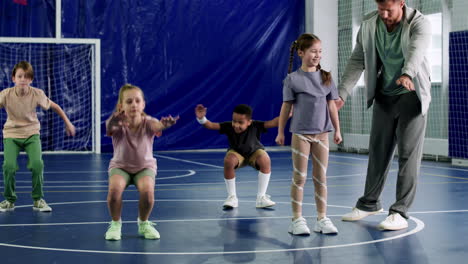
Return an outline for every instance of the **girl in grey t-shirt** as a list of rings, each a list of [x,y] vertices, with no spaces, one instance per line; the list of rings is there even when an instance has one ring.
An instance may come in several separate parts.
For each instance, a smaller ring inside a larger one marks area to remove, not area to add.
[[[306,222],[302,215],[303,188],[306,180],[309,155],[311,154],[313,166],[313,178],[318,216],[314,231],[326,234],[339,232],[326,214],[327,204],[327,195],[326,174],[329,153],[328,132],[334,131],[334,142],[338,145],[342,140],[335,100],[339,98],[337,90],[330,73],[322,70],[320,65],[321,53],[321,40],[313,34],[303,34],[292,44],[289,70],[283,84],[283,102],[280,114],[278,134],[276,141],[279,145],[284,145],[284,129],[290,112],[294,109],[290,129],[293,134],[291,143],[293,166],[293,176],[291,188],[291,195],[293,218],[288,231],[294,235],[311,234]],[[302,62],[301,68],[291,73],[293,57],[296,51]]]

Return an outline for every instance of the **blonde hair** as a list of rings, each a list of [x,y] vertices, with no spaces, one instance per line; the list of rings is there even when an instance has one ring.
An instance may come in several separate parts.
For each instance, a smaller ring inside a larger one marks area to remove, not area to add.
[[[290,48],[290,57],[289,62],[288,73],[291,73],[293,65],[294,57],[295,52],[300,51],[298,50],[305,51],[311,47],[314,43],[322,41],[315,35],[306,33],[301,35],[298,39],[293,42]],[[320,70],[322,81],[324,85],[328,86],[332,83],[332,78],[331,73],[326,71],[322,69],[320,64],[319,63],[316,70]]]
[[[118,101],[116,107],[116,111],[120,111],[120,110],[119,106],[123,104],[123,100],[124,92],[128,91],[129,90],[134,90],[132,89],[138,90],[141,94],[143,101],[145,101],[144,96],[144,94],[141,88],[137,86],[127,83],[122,86],[119,91]],[[143,114],[145,114],[144,112]]]

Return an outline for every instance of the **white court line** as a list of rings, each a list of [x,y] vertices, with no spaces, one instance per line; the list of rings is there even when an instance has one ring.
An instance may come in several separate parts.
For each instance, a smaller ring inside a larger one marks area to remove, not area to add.
[[[82,171],[77,171],[71,170],[69,171],[45,171],[42,173],[47,174],[64,174],[83,173],[108,173],[108,170],[102,170]],[[188,171],[188,169],[159,169],[156,171],[161,172],[167,172],[184,171]],[[31,174],[31,172],[29,171],[17,171],[16,174]],[[216,171],[218,170],[210,169],[197,169],[197,171],[207,170],[210,171]],[[1,171],[0,173],[1,175]]]
[[[43,250],[54,251],[89,253],[114,254],[146,255],[208,255],[241,254],[264,253],[291,252],[308,250],[312,250],[337,248],[366,245],[367,244],[373,244],[392,240],[405,237],[416,233],[424,229],[425,226],[423,222],[416,218],[410,217],[410,219],[416,223],[416,227],[412,230],[408,232],[398,235],[391,237],[380,239],[360,242],[337,245],[314,247],[310,247],[287,249],[256,250],[245,251],[241,251],[197,252],[139,252],[117,251],[82,250],[76,249],[55,248],[41,247],[27,246],[3,243],[0,243],[0,246],[14,247],[19,248]]]
[[[413,217],[409,218],[416,223],[416,227],[410,231],[391,237],[374,240],[351,243],[336,245],[287,249],[248,250],[244,251],[218,251],[196,252],[140,252],[118,251],[110,251],[94,250],[78,249],[56,248],[28,246],[6,243],[0,243],[1,246],[30,249],[69,252],[90,253],[113,254],[149,255],[208,255],[231,254],[273,253],[276,252],[289,252],[309,250],[324,249],[358,246],[369,244],[373,244],[405,237],[416,233],[424,229],[425,225],[422,221]],[[71,204],[88,203],[107,202],[105,201],[81,201],[79,202],[75,202],[55,203],[55,205],[60,204]],[[185,201],[183,202],[192,201],[212,201],[220,202],[224,200],[164,200],[167,201]],[[223,220],[235,220],[235,218],[231,219],[227,218],[221,218],[217,219],[209,219],[218,221]],[[49,223],[35,224],[36,225],[55,225]],[[239,218],[240,220],[249,219],[258,219],[258,217],[253,218]],[[181,219],[175,221],[190,221],[190,219]],[[335,206],[338,207],[351,208],[347,206]],[[193,221],[203,221],[203,219],[196,219]],[[101,224],[101,222],[87,222],[90,223],[97,223]],[[58,223],[61,224],[74,224],[72,223]],[[291,202],[279,202],[288,204]],[[125,200],[128,201],[138,201],[136,200]],[[130,221],[129,223],[133,223],[136,221]],[[74,223],[78,225],[83,223]],[[328,206],[335,207],[334,205],[330,205]],[[165,220],[168,222],[173,220]],[[33,224],[25,224],[29,226]],[[260,217],[263,219],[266,217]]]
[[[188,173],[180,175],[165,177],[156,176],[156,181],[163,180],[178,178],[188,177],[196,174],[197,173],[193,170],[173,170],[176,171],[188,171]],[[95,180],[91,181],[46,181],[43,183],[87,183],[108,182],[108,180]],[[47,185],[49,186],[43,186],[44,188],[49,187],[49,188],[68,187],[102,187],[102,185],[94,185],[74,186],[53,186]],[[31,183],[31,181],[19,180],[15,182],[30,183]],[[19,186],[16,188],[26,188],[31,186]],[[107,187],[107,185],[104,186]]]
[[[421,167],[428,168],[441,169],[450,170],[467,171],[468,171],[468,169],[459,168],[447,167],[443,167],[428,165],[421,165]],[[353,159],[357,160],[368,161],[368,158],[362,158],[343,156],[330,154],[329,156],[339,158]],[[392,163],[397,164],[398,164],[398,161],[393,160]]]
[[[220,166],[218,166],[210,164],[197,162],[188,160],[175,158],[167,156],[161,155],[157,154],[159,155],[155,155],[156,157],[160,157],[172,160],[175,160],[190,163],[200,165],[212,167],[222,169],[224,169],[224,167]]]

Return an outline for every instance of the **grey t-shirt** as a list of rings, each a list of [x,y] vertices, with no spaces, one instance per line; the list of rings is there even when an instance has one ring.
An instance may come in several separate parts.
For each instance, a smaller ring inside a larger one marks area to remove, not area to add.
[[[323,84],[320,71],[312,72],[304,72],[300,67],[297,71],[293,72],[286,77],[283,82],[283,102],[292,101],[294,109],[290,128],[290,132],[300,134],[316,134],[333,131],[333,128],[329,112],[327,101],[331,100],[335,100],[339,98],[338,92],[334,82],[327,86]]]

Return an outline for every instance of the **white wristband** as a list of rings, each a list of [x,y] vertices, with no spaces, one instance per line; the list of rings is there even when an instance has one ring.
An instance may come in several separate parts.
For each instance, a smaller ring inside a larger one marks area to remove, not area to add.
[[[197,122],[198,120],[199,124],[203,125],[204,124],[208,121],[205,115],[203,118],[199,119],[197,117]]]

